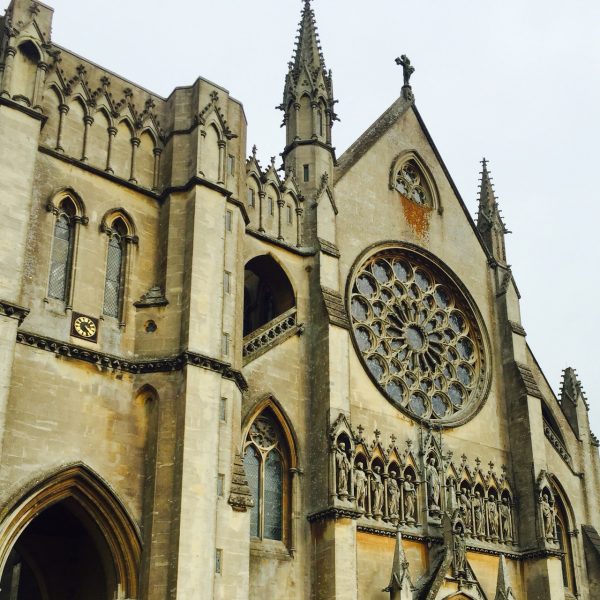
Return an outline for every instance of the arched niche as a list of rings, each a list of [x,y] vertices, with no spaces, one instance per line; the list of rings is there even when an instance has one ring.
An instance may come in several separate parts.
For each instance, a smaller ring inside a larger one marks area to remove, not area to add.
[[[6,509],[0,528],[0,588],[4,590],[19,589],[18,599],[44,600],[56,598],[67,598],[71,594],[87,600],[102,600],[119,597],[135,598],[138,594],[138,576],[141,553],[141,543],[137,527],[115,495],[99,477],[85,466],[78,464],[63,469],[37,484]],[[13,596],[0,592],[0,600],[13,600]]]
[[[132,140],[134,136],[134,129],[128,119],[122,119],[116,127],[116,133],[113,142],[111,156],[111,166],[115,175],[124,179],[129,180],[131,175],[132,146]]]
[[[25,40],[18,45],[14,60],[13,72],[12,91],[13,98],[29,106],[33,106],[35,92],[36,78],[38,65],[41,60],[41,54],[36,44],[31,40]]]
[[[283,269],[271,255],[261,255],[250,260],[245,266],[244,279],[244,311],[243,334],[245,336],[265,325],[280,315],[294,307],[296,303],[294,291],[289,279]]]
[[[103,170],[107,169],[107,154],[109,139],[109,130],[111,123],[108,113],[103,106],[92,115],[93,121],[90,126],[88,134],[88,142],[86,152],[89,164]]]

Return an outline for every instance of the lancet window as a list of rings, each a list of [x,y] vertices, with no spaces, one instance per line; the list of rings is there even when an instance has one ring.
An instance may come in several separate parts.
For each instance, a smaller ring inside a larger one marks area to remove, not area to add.
[[[56,220],[54,227],[48,288],[48,296],[63,301],[67,300],[70,287],[73,262],[75,224],[76,210],[75,206],[69,197],[65,197],[59,204]]]
[[[290,492],[289,469],[289,453],[287,444],[279,423],[271,410],[267,409],[254,420],[247,435],[244,451],[244,462],[247,479],[254,501],[250,516],[250,534],[252,538],[286,541],[286,517],[288,510]]]
[[[114,211],[112,220],[104,218],[102,228],[108,237],[104,291],[103,314],[110,317],[121,319],[123,314],[123,308],[125,295],[128,252],[129,243],[137,243],[137,236],[132,234],[133,227],[130,221],[119,211]]]

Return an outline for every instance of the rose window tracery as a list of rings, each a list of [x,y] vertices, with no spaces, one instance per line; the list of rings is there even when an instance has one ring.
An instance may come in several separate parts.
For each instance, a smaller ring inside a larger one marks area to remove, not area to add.
[[[349,305],[355,343],[363,364],[382,393],[397,407],[417,418],[450,423],[473,412],[477,403],[484,395],[487,378],[484,346],[480,328],[471,305],[465,296],[449,277],[423,256],[404,249],[391,248],[371,256],[357,269],[351,285]]]
[[[395,186],[396,190],[405,197],[419,204],[424,205],[431,204],[430,195],[425,184],[422,180],[422,176],[418,168],[414,165],[412,161],[408,161],[402,166],[397,174]]]

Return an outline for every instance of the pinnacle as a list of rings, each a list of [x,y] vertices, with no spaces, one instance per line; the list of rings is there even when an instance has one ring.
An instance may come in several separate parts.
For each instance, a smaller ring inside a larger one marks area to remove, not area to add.
[[[500,227],[504,233],[509,233],[504,224],[498,204],[488,165],[489,160],[483,157],[481,161],[482,167],[480,174],[480,185],[478,207],[478,226],[482,227],[485,221],[489,225],[494,224]]]
[[[571,367],[568,367],[564,369],[562,376],[562,381],[560,393],[560,399],[561,403],[568,398],[572,403],[576,404],[578,396],[580,393],[587,407],[588,405],[587,400],[581,383],[575,369]]]

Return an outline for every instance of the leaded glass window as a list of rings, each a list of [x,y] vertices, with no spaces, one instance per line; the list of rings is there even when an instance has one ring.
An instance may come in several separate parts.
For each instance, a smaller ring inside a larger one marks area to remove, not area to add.
[[[65,301],[67,298],[72,260],[73,240],[73,224],[71,219],[66,214],[61,213],[55,222],[51,259],[48,289],[48,296],[54,298]]]
[[[426,257],[408,249],[391,247],[374,254],[360,264],[353,276],[348,302],[356,348],[366,370],[381,392],[396,407],[418,419],[453,424],[476,412],[489,386],[489,368],[486,358],[486,346],[476,307],[446,270],[439,267]]]
[[[285,506],[288,485],[285,467],[285,452],[286,446],[279,425],[271,412],[267,411],[259,416],[252,425],[246,443],[244,462],[248,483],[255,503],[251,510],[250,535],[255,538],[277,540],[283,541],[285,536],[284,528]]]
[[[108,316],[119,318],[121,312],[121,308],[123,297],[124,269],[125,255],[125,239],[126,229],[122,221],[118,220],[113,225],[113,229],[110,233],[107,256],[104,297],[104,304],[103,313]]]
[[[396,176],[396,180],[395,184],[396,190],[406,198],[420,205],[432,205],[431,194],[424,180],[423,174],[412,159],[402,165]]]

